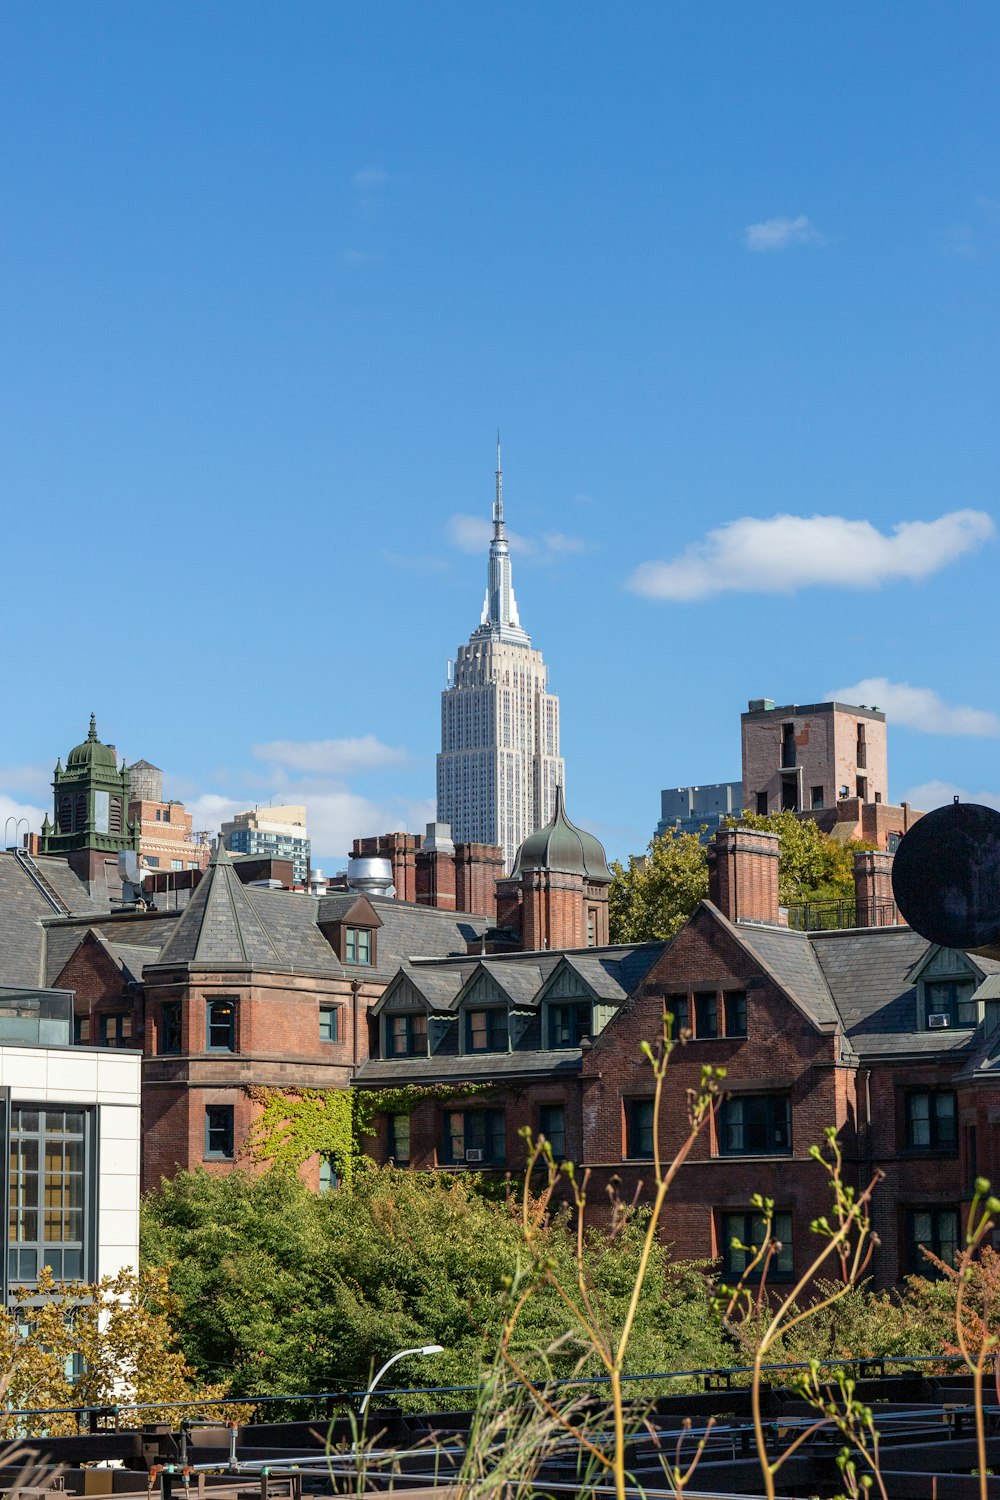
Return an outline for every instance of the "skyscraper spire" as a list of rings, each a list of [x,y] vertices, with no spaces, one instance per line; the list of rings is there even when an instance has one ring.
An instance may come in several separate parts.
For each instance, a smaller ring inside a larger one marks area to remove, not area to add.
[[[497,465],[495,477],[495,498],[493,510],[494,534],[495,538],[502,538],[504,534],[503,503],[502,496],[502,473],[501,460],[500,433],[498,428],[497,435]]]
[[[521,644],[528,644],[528,638],[521,628],[512,584],[509,542],[505,530],[503,513],[500,435],[498,429],[497,440],[497,459],[495,499],[493,505],[493,537],[490,544],[488,570],[488,581],[480,628]]]

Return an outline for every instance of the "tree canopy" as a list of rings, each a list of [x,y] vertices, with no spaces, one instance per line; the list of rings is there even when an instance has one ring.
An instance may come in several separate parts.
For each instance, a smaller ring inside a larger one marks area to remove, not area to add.
[[[611,864],[613,878],[609,893],[609,926],[612,943],[669,939],[674,936],[708,892],[707,850],[696,835],[670,829],[652,840],[645,855],[629,857],[627,866],[617,861]],[[764,815],[745,813],[734,825],[776,833],[779,837],[779,898],[783,905],[810,902],[853,900],[853,851],[874,846],[854,839],[843,842],[824,832],[814,820],[797,817],[792,811]]]

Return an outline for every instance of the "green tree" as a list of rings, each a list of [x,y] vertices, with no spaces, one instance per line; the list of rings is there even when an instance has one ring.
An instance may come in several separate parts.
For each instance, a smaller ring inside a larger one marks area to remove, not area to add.
[[[630,855],[626,867],[616,860],[611,866],[613,879],[609,891],[609,929],[611,943],[635,942],[672,938],[708,892],[707,852],[696,835],[669,830],[652,841],[645,856]]]
[[[228,1376],[233,1396],[363,1388],[373,1366],[401,1348],[437,1341],[445,1353],[398,1370],[399,1383],[475,1384],[496,1349],[512,1280],[517,1277],[524,1246],[514,1208],[482,1196],[472,1178],[360,1166],[349,1189],[314,1195],[289,1171],[180,1174],[146,1199],[143,1211],[143,1255],[148,1265],[169,1267],[170,1286],[179,1307],[175,1328],[186,1360],[206,1380]],[[635,1372],[722,1363],[723,1337],[707,1313],[704,1280],[697,1268],[674,1262],[667,1248],[658,1246],[635,1333]],[[641,1210],[611,1237],[596,1231],[586,1249],[595,1284],[612,1309],[629,1295],[641,1244]],[[520,1348],[531,1367],[540,1372],[546,1363],[540,1352],[563,1340],[550,1366],[561,1374],[570,1374],[581,1351],[565,1341],[565,1312],[554,1294],[536,1298],[519,1331]],[[572,1274],[572,1238],[560,1220],[547,1231],[553,1256]]]

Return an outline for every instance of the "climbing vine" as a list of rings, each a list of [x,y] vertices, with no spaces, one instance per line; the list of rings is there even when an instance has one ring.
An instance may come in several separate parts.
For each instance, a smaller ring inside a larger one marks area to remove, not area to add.
[[[340,1182],[349,1187],[358,1164],[367,1157],[362,1143],[376,1134],[378,1114],[410,1115],[425,1101],[489,1096],[497,1090],[490,1084],[454,1083],[405,1086],[371,1090],[298,1088],[286,1090],[248,1085],[246,1095],[261,1108],[250,1129],[242,1154],[253,1164],[296,1170],[315,1154],[332,1159]]]

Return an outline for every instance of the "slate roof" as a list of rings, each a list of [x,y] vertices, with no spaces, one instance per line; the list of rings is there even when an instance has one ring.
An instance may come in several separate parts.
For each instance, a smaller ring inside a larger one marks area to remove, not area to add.
[[[479,940],[492,924],[489,917],[453,912],[377,896],[368,898],[382,921],[376,941],[376,964],[365,972],[386,982],[397,970],[403,959],[419,957],[441,958],[467,957],[467,942]],[[357,970],[353,968],[349,971],[357,977]]]
[[[837,1005],[853,1049],[862,1058],[914,1055],[945,1055],[963,1051],[971,1045],[974,1033],[964,1030],[917,1031],[916,989],[909,976],[932,945],[906,926],[865,930],[835,931],[811,934],[811,943]]]
[[[598,998],[614,1003],[621,1003],[632,994],[668,946],[666,942],[650,942],[626,947],[597,950],[586,953],[572,952],[565,957],[566,963],[575,971]]]
[[[372,1059],[363,1064],[354,1080],[356,1086],[392,1085],[396,1083],[422,1083],[508,1079],[541,1075],[548,1077],[579,1073],[581,1058],[580,1048],[553,1051],[532,1050],[476,1055],[409,1057],[394,1059]]]
[[[248,967],[291,968],[262,919],[257,906],[268,893],[250,890],[241,883],[220,840],[212,861],[159,956],[159,965],[244,965]],[[286,894],[282,900],[293,902]]]
[[[159,946],[149,947],[142,947],[134,943],[114,943],[106,941],[106,947],[114,959],[122,968],[129,981],[141,981],[143,968],[147,964],[155,964],[161,951]]]
[[[813,949],[810,935],[789,928],[765,926],[741,922],[732,927],[740,943],[758,960],[813,1023],[824,1030],[836,1027],[841,1018],[822,968]]]

